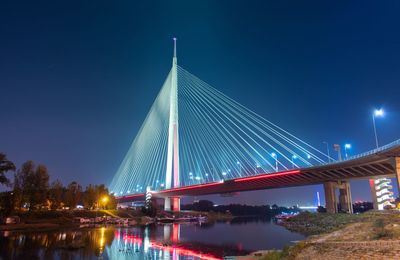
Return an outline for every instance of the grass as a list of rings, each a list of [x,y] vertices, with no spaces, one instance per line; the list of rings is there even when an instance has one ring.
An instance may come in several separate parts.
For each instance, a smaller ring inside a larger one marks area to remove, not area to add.
[[[292,246],[286,246],[281,250],[272,250],[263,255],[260,259],[261,260],[290,260],[295,258],[297,254],[301,252],[302,250],[308,246],[305,242],[299,242]]]
[[[347,224],[352,223],[359,222],[364,220],[369,217],[364,214],[349,214],[341,213],[337,214],[323,213],[314,213],[304,212],[300,214],[285,221],[283,224],[289,230],[307,235],[315,235],[330,232],[340,228]]]

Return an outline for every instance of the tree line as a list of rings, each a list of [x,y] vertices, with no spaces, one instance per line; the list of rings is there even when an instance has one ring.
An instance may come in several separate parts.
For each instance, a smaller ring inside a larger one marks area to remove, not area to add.
[[[116,208],[116,201],[114,196],[110,193],[104,184],[98,185],[88,185],[84,190],[78,182],[74,181],[65,186],[58,179],[50,183],[50,178],[48,170],[46,166],[42,164],[36,165],[33,161],[29,160],[22,164],[22,166],[17,170],[14,163],[7,159],[6,154],[0,153],[0,184],[12,189],[6,192],[2,192],[0,196],[0,208],[3,213],[9,214],[14,210],[26,209],[27,210],[40,210],[75,209],[78,205],[82,205],[85,209],[112,209]],[[8,176],[14,172],[13,180]]]
[[[275,204],[271,206],[267,205],[256,206],[236,204],[222,205],[214,205],[213,201],[205,200],[200,200],[191,204],[182,205],[181,208],[183,210],[189,210],[207,212],[217,212],[224,213],[228,212],[235,216],[251,215],[254,216],[273,216],[284,213],[291,213],[298,212],[301,210],[295,206],[290,208],[279,206]]]

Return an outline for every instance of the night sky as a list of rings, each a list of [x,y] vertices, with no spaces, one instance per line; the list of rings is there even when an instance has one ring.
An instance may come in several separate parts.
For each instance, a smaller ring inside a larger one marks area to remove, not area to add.
[[[90,183],[109,183],[128,149],[158,92],[171,66],[172,50],[172,37],[178,37],[178,64],[235,100],[325,152],[324,141],[343,144],[347,142],[352,144],[351,155],[375,148],[371,114],[374,108],[384,108],[386,117],[377,119],[377,128],[380,144],[386,144],[400,137],[400,32],[400,2],[396,1],[215,1],[111,1],[10,1],[0,3],[0,93],[1,97],[0,150],[18,165],[29,159],[48,165],[52,181],[58,177],[65,185],[76,179],[85,186]],[[321,186],[305,187],[244,193],[234,198],[210,197],[217,203],[235,202],[253,204],[275,203],[288,205],[314,203],[316,190],[322,192]],[[370,199],[368,184],[365,180],[352,183],[353,200]]]

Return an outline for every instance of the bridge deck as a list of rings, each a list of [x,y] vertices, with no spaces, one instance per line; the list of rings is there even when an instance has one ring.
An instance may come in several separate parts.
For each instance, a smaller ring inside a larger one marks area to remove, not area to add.
[[[394,177],[396,172],[395,157],[400,157],[400,145],[397,144],[386,149],[380,150],[375,153],[369,154],[349,160],[318,166],[275,173],[270,173],[262,174],[236,179],[227,180],[223,182],[216,182],[170,189],[152,192],[154,197],[162,198],[178,196],[195,196],[256,190],[288,187],[301,186],[316,184],[321,184],[328,181],[348,180],[357,179],[368,179],[372,177]],[[138,200],[144,200],[144,194],[135,194],[116,198],[121,202],[126,202]]]

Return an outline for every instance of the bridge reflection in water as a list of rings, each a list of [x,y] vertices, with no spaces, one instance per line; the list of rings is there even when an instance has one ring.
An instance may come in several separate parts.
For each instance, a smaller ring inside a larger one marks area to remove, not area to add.
[[[160,259],[169,259],[173,260],[186,259],[197,259],[214,260],[223,258],[223,252],[228,248],[221,248],[211,245],[202,244],[194,246],[192,244],[183,242],[180,241],[180,224],[165,224],[162,229],[163,235],[163,240],[156,239],[157,234],[153,233],[150,227],[146,227],[144,230],[127,228],[126,229],[122,228],[115,231],[115,236],[114,241],[107,252],[108,258],[129,259],[133,258]],[[236,248],[232,248],[232,251],[236,251]]]
[[[79,229],[65,229],[46,231],[24,232],[0,232],[0,259],[104,259],[203,259],[220,259],[225,256],[245,255],[252,251],[282,248],[294,241],[305,239],[302,235],[288,231],[284,227],[274,224],[269,218],[236,218],[231,221],[199,224],[176,224],[129,227],[83,227]]]

